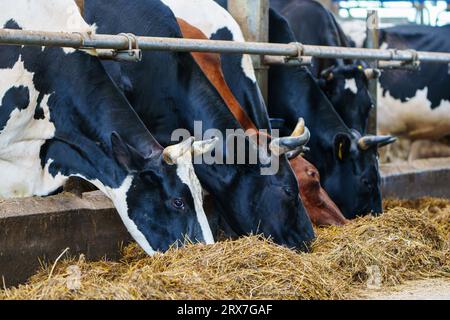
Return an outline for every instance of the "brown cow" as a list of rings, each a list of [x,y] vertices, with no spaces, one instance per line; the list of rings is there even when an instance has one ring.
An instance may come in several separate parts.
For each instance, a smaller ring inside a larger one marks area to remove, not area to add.
[[[298,181],[301,197],[304,205],[313,223],[318,226],[335,225],[339,226],[344,225],[347,221],[339,209],[321,186],[319,172],[313,165],[300,156],[290,161]],[[224,77],[221,64],[221,59],[219,54],[193,52],[192,56],[205,75],[219,93],[234,116],[245,130],[253,130],[258,135],[258,130],[238,101],[227,84]],[[207,39],[207,37],[198,29],[182,19],[178,18],[177,20],[184,37],[190,39]],[[298,135],[303,132],[297,132]]]
[[[292,167],[298,180],[301,198],[310,218],[314,225],[319,226],[326,226],[331,225],[342,226],[348,222],[339,209],[326,192],[321,186],[320,181],[320,175],[317,169],[310,163],[302,157],[300,156],[290,161]]]

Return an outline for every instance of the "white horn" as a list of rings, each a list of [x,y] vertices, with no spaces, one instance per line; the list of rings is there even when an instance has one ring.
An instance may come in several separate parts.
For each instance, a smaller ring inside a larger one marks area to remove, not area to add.
[[[193,143],[192,147],[193,155],[196,156],[202,155],[209,152],[215,148],[220,139],[218,137],[214,137],[214,138],[207,140],[197,141]]]
[[[178,144],[170,146],[164,149],[163,153],[163,157],[166,163],[170,165],[172,165],[176,164],[178,158],[184,155],[186,152],[191,151],[193,144],[195,140],[194,137],[191,137]]]
[[[374,80],[379,78],[381,74],[381,71],[378,69],[368,68],[364,70],[365,75],[368,80]]]

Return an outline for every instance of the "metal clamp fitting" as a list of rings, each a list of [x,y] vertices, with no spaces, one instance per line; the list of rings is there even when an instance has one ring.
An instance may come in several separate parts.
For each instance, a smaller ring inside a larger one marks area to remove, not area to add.
[[[136,36],[134,34],[128,33],[120,33],[119,35],[126,37],[129,45],[127,50],[114,50],[112,53],[112,59],[117,60],[115,61],[134,62],[140,62],[142,59],[142,51],[139,47],[138,41]],[[133,49],[133,41],[135,45]]]
[[[412,59],[410,61],[406,62],[404,62],[404,64],[409,65],[411,65],[412,68],[417,69],[420,67],[420,62],[419,58],[418,53],[416,50],[411,49],[407,50],[405,50],[411,52],[412,56]]]
[[[306,56],[303,55],[304,49],[302,44],[297,42],[289,43],[297,48],[297,56],[264,56],[264,63],[268,65],[276,65],[297,66],[312,66],[312,57]]]
[[[94,47],[86,46],[86,39],[90,39],[91,33],[92,32],[85,33],[77,32],[73,32],[73,34],[75,34],[79,36],[81,41],[80,40],[81,44],[80,47],[77,49],[82,50],[95,50],[95,48]]]
[[[405,50],[403,51],[408,51],[410,52],[412,57],[410,60],[404,61],[398,61],[394,58],[396,58],[398,54],[398,49],[390,49],[390,56],[391,60],[389,61],[379,61],[379,68],[382,69],[392,70],[397,69],[402,69],[411,71],[415,71],[419,69],[420,67],[420,62],[419,58],[418,53],[417,51],[412,49]]]

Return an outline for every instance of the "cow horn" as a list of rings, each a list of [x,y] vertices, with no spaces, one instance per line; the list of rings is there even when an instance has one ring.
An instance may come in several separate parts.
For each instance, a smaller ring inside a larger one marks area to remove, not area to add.
[[[251,149],[254,149],[250,152],[256,152],[256,154],[258,154],[260,160],[263,165],[267,165],[271,163],[271,159],[266,150],[263,146],[260,146],[256,140],[258,138],[255,136],[250,136],[249,139],[249,145]]]
[[[202,155],[209,152],[214,149],[217,144],[219,140],[218,136],[208,140],[196,141],[193,143],[192,147],[193,155],[196,156]]]
[[[370,68],[366,68],[364,71],[364,73],[367,79],[369,80],[373,80],[378,79],[381,75],[381,71],[378,69]]]
[[[309,129],[305,125],[304,121],[301,117],[298,122],[298,123],[291,136],[289,137],[285,137],[273,139],[269,147],[273,154],[280,156],[288,152],[299,148],[305,145],[309,142],[310,138],[310,133]]]
[[[175,145],[170,146],[165,148],[163,152],[163,158],[166,163],[170,165],[172,165],[176,164],[178,158],[184,155],[186,152],[191,151],[193,144],[195,140],[194,137],[190,137],[184,141]]]
[[[310,151],[310,148],[306,147],[307,146],[303,146],[295,150],[287,152],[286,155],[288,159],[288,160],[292,160],[298,157],[298,156],[302,156],[306,153]]]
[[[358,144],[359,148],[364,151],[374,147],[378,147],[380,148],[388,145],[393,143],[397,141],[397,138],[392,136],[366,136],[359,139]]]
[[[291,137],[297,137],[303,135],[305,131],[305,122],[303,118],[300,118],[296,126],[291,135]]]
[[[333,72],[331,71],[333,70],[328,69],[321,72],[321,77],[326,80],[329,81],[333,80],[334,76]]]
[[[226,147],[229,151],[230,142],[234,147],[233,153],[235,154],[240,151],[236,149],[235,143],[231,141],[237,138],[244,138],[249,144],[249,154],[256,155],[258,156],[261,164],[264,165],[270,164],[272,160],[270,156],[267,152],[266,148],[258,143],[258,135],[243,135],[235,133],[227,136],[226,141]]]

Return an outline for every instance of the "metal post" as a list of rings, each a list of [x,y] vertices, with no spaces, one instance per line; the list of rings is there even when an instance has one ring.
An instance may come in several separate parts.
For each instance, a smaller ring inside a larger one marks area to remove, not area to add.
[[[367,48],[375,49],[379,49],[379,21],[378,12],[375,10],[369,10],[367,16]],[[378,101],[378,80],[377,79],[369,81],[369,90],[374,102],[374,107],[371,113],[369,118],[368,129],[367,128],[368,133],[376,135],[378,131],[377,113]],[[378,67],[378,60],[369,61],[370,67],[374,68]]]
[[[269,38],[269,0],[254,0],[250,1],[246,0],[228,0],[228,10],[241,27],[246,41],[253,42],[268,42]],[[257,80],[263,96],[267,103],[268,91],[268,67],[263,62],[263,55],[253,56],[253,63],[256,73]]]

